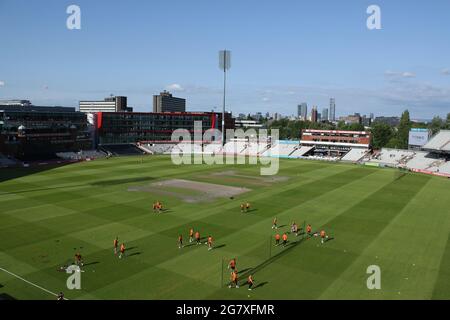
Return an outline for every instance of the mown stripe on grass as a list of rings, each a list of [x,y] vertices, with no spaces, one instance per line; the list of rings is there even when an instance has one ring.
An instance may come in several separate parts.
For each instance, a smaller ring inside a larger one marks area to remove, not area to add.
[[[432,299],[441,300],[448,300],[450,297],[449,293],[450,291],[450,234],[449,234],[444,252],[440,264],[438,276],[436,281],[434,291],[433,289]]]
[[[344,255],[348,258],[343,258],[343,254],[332,252],[328,255],[327,265],[322,266],[322,271],[331,275],[337,278],[351,265],[391,222],[427,183],[430,177],[426,176],[410,174],[406,174],[400,176],[395,180],[376,192],[371,196],[358,203],[340,215],[325,224],[322,228],[328,231],[332,230],[334,236],[339,237],[339,243],[353,244],[347,251],[350,254]],[[322,294],[331,283],[317,283],[323,290],[316,290],[317,295],[313,298],[317,298]],[[330,241],[330,252],[336,246]]]

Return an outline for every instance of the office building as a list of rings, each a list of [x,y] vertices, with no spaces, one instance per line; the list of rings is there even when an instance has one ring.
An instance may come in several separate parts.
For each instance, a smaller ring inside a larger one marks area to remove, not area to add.
[[[307,102],[306,104],[305,102],[298,105],[298,117],[302,120],[307,120]]]
[[[332,122],[336,121],[336,114],[335,109],[336,107],[335,102],[335,98],[330,98],[330,102],[329,115],[329,121],[333,121]]]
[[[132,112],[132,108],[127,107],[127,97],[123,96],[112,96],[100,101],[79,101],[79,111],[85,113],[109,112]]]
[[[328,108],[323,108],[321,115],[321,121],[329,121],[329,112]]]
[[[314,106],[311,111],[311,122],[317,122],[318,120],[318,113],[317,108],[318,107]]]
[[[170,112],[186,112],[186,100],[182,98],[173,97],[171,93],[165,90],[158,95],[153,96],[153,113]]]

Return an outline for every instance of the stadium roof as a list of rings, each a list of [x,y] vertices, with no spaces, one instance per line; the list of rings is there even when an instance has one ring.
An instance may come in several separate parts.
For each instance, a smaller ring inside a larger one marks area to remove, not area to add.
[[[450,130],[441,130],[441,131],[428,141],[423,147],[423,149],[434,151],[446,152],[450,153]]]

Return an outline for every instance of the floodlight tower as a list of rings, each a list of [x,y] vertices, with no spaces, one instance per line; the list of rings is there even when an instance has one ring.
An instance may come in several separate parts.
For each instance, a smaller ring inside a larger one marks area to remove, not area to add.
[[[231,51],[227,50],[222,50],[220,51],[219,52],[219,66],[221,70],[223,70],[224,74],[223,91],[223,100],[222,121],[222,145],[226,144],[225,143],[225,115],[226,93],[226,71],[230,69],[231,65]]]

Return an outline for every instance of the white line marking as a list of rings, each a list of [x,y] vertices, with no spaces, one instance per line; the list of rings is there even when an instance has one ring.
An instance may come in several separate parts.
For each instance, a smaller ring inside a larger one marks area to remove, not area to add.
[[[0,267],[0,271],[1,270],[23,281],[29,284],[46,292],[52,295],[57,297],[59,295],[55,293],[42,287],[27,280],[5,269]],[[66,298],[64,298],[64,300],[69,300]]]

